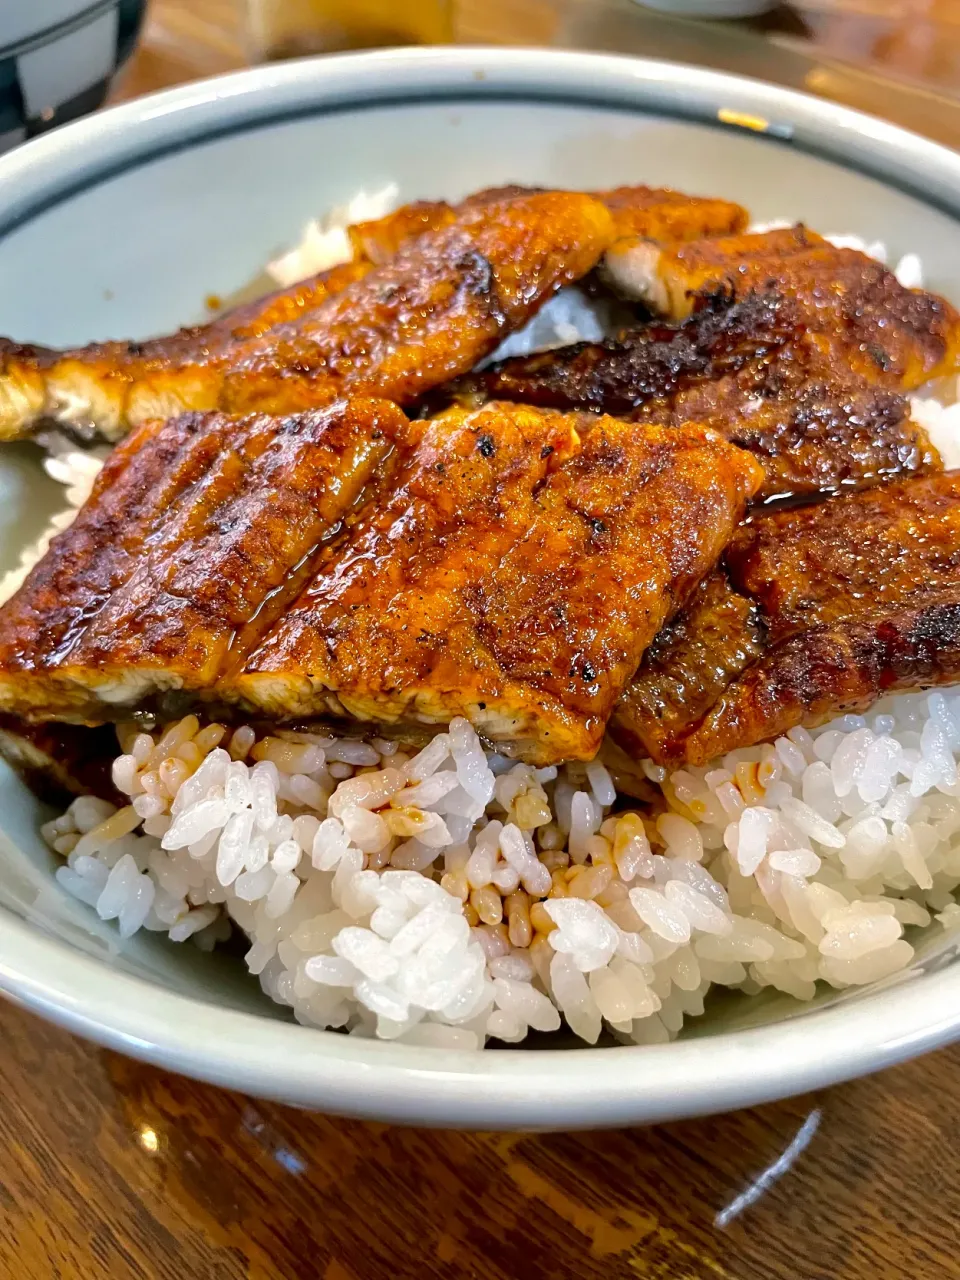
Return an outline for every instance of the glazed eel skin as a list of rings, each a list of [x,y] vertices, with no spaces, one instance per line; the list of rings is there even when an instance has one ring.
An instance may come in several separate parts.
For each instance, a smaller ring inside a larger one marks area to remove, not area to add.
[[[413,237],[382,265],[350,264],[293,290],[295,317],[287,317],[289,298],[280,297],[239,324],[235,318],[147,342],[107,342],[60,353],[6,341],[0,344],[0,439],[25,435],[45,419],[81,425],[112,440],[143,422],[189,410],[289,413],[322,406],[346,394],[379,395],[404,405],[439,383],[464,372],[493,350],[508,332],[524,324],[557,289],[590,271],[615,235],[613,218],[601,201],[581,193],[543,192],[468,204],[449,224]],[[278,314],[281,322],[263,326]]]
[[[436,390],[428,400],[434,405],[449,401],[477,404],[492,396],[561,409],[601,412],[673,425],[700,420],[758,457],[766,474],[757,502],[789,498],[806,500],[903,476],[939,470],[940,460],[924,429],[911,419],[909,402],[890,370],[880,371],[871,359],[857,367],[848,349],[859,346],[856,331],[828,340],[811,328],[808,310],[796,299],[776,292],[748,292],[736,302],[730,294],[701,295],[693,314],[678,323],[654,322],[631,327],[617,338],[598,343],[584,343],[503,361]],[[945,359],[930,368],[939,373],[949,366]]]
[[[924,290],[905,288],[883,264],[858,251],[836,247],[806,227],[800,226],[776,231],[706,239],[677,245],[657,245],[646,240],[620,241],[604,256],[605,277],[625,296],[643,301],[657,313],[679,322],[692,313],[703,295],[723,295],[737,300],[752,292],[774,293],[792,301],[809,335],[806,372],[822,372],[839,366],[886,389],[909,390],[956,368],[960,350],[960,315],[945,299]],[[818,369],[818,354],[825,366]]]
[[[704,581],[685,610],[656,638],[610,723],[613,736],[625,748],[666,764],[701,764],[734,749],[773,739],[798,725],[814,727],[841,713],[862,711],[883,694],[956,682],[960,676],[960,471],[904,480],[806,507],[774,512],[741,527],[727,550],[722,568]]]
[[[762,475],[750,456],[702,427],[669,428],[497,403],[412,423],[391,402],[359,399],[283,418],[194,414],[140,429],[112,453],[86,506],[0,612],[0,711],[34,722],[98,723],[146,711],[168,718],[197,703],[281,722],[333,715],[388,725],[443,723],[463,714],[503,750],[539,763],[593,757],[615,704],[659,627],[680,607],[730,539]]]
[[[407,405],[437,384],[469,370],[514,329],[522,326],[559,287],[584,277],[615,241],[629,235],[659,235],[675,240],[734,231],[746,224],[746,213],[738,204],[643,187],[626,187],[594,194],[507,187],[478,192],[454,207],[442,201],[412,203],[383,218],[349,228],[353,260],[202,325],[143,342],[109,341],[61,352],[0,338],[0,440],[22,437],[47,420],[113,441],[144,421],[192,410],[291,412],[318,407],[344,394],[381,395]]]

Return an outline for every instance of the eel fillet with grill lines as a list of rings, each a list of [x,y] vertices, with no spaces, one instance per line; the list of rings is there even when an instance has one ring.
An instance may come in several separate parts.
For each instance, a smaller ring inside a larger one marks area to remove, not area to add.
[[[813,373],[817,348],[827,362],[841,360],[849,372],[887,389],[910,390],[933,378],[955,371],[960,353],[960,315],[945,299],[923,290],[905,288],[885,266],[859,251],[836,247],[802,225],[788,229],[699,240],[677,245],[659,245],[644,239],[622,239],[606,253],[601,272],[614,289],[624,297],[642,301],[657,313],[678,321],[690,315],[703,295],[724,294],[737,299],[752,291],[776,293],[793,301],[810,336],[807,370]]]
[[[452,411],[432,421],[411,422],[389,401],[353,400],[285,418],[196,414],[141,428],[111,455],[87,505],[0,612],[0,711],[30,721],[104,722],[144,711],[170,718],[197,704],[283,721],[333,715],[391,725],[442,723],[463,714],[500,749],[542,763],[593,757],[611,711],[651,639],[719,558],[762,475],[750,456],[698,426],[673,429],[509,405]]]
[[[590,271],[614,235],[612,216],[601,202],[586,194],[543,192],[472,204],[445,226],[410,239],[382,266],[351,263],[318,280],[294,287],[293,294],[305,301],[296,316],[262,330],[267,318],[253,303],[241,328],[254,328],[248,336],[234,336],[235,318],[226,317],[200,329],[140,343],[106,342],[69,352],[44,351],[6,341],[0,349],[0,438],[23,436],[43,418],[82,423],[113,440],[144,421],[188,410],[290,412],[322,406],[345,394],[375,394],[404,403],[469,368],[493,350],[505,334],[525,323],[554,291]],[[269,306],[282,314],[288,301],[281,295]]]
[[[165,695],[209,691],[226,667],[242,659],[301,586],[323,546],[408,445],[416,428],[390,401],[357,399],[299,415],[276,417],[193,413],[140,427],[111,453],[84,508],[0,611],[0,709],[25,719],[95,723],[159,705]]]
[[[750,293],[738,302],[713,298],[679,324],[656,322],[627,329],[617,338],[598,343],[584,343],[502,361],[432,392],[431,403],[454,402],[477,405],[492,397],[559,409],[599,412],[674,425],[700,420],[739,446],[752,452],[765,468],[765,482],[756,496],[758,503],[787,498],[807,500],[830,493],[939,469],[939,457],[922,427],[912,420],[906,396],[852,375],[840,352],[817,353],[814,373],[810,372],[809,334],[793,301],[775,294]]]
[[[322,405],[344,394],[376,394],[407,404],[439,383],[463,373],[491,352],[508,333],[524,324],[555,290],[586,275],[613,241],[627,234],[663,234],[675,239],[734,231],[746,222],[741,206],[641,187],[591,194],[506,187],[478,193],[454,207],[442,202],[419,202],[349,230],[355,259],[203,325],[140,342],[106,341],[67,352],[0,339],[0,439],[17,439],[50,421],[114,441],[140,422],[189,410],[293,412]]]
[[[807,507],[770,513],[741,528],[725,554],[725,564],[699,587],[685,610],[656,638],[610,724],[619,745],[667,764],[703,764],[734,749],[773,739],[796,726],[814,727],[844,712],[861,712],[883,694],[953,683],[960,679],[960,471],[895,482]]]
[[[286,718],[331,714],[383,724],[444,723],[462,714],[497,748],[537,763],[593,757],[614,705],[653,636],[716,561],[762,476],[751,456],[696,426],[673,429],[495,403],[476,411],[454,409],[429,422],[387,501],[361,518],[344,544],[337,545],[281,621],[221,693],[255,715]]]

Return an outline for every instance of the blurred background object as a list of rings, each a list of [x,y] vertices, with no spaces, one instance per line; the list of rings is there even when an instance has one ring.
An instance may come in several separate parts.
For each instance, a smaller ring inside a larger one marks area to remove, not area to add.
[[[247,0],[251,56],[266,60],[323,53],[393,46],[448,43],[453,40],[453,0]]]
[[[134,49],[146,7],[146,0],[0,0],[0,150],[99,107],[105,99],[114,75]]]
[[[955,147],[960,147],[960,0],[796,0],[743,20],[706,20],[654,9],[634,0],[362,0],[150,0],[142,47],[113,91],[114,98],[134,96],[176,83],[243,67],[253,61],[317,48],[316,14],[370,11],[388,15],[391,34],[413,24],[419,33],[403,36],[405,43],[445,42],[580,48],[684,61],[759,78],[816,94],[891,120]],[[302,12],[310,19],[298,32],[296,16]],[[655,6],[675,5],[677,0],[651,0]],[[678,0],[684,3],[711,4],[716,0]]]
[[[647,8],[678,16],[693,18],[730,19],[755,16],[776,7],[778,0],[635,0]]]
[[[796,0],[736,21],[691,18],[689,6],[766,6],[767,0],[465,0],[0,0],[0,149],[97,107],[107,92],[114,101],[276,57],[391,44],[480,43],[580,48],[678,60],[740,73],[811,92],[889,119],[954,147],[960,147],[960,0]],[[132,51],[146,11],[140,48],[119,77],[116,73]]]

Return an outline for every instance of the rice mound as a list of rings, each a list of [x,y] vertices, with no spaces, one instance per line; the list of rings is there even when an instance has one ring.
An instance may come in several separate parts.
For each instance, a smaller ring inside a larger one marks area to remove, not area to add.
[[[846,716],[812,733],[798,729],[770,744],[738,751],[704,768],[674,771],[605,754],[595,762],[539,770],[485,750],[467,721],[456,720],[414,756],[387,739],[200,724],[192,715],[153,734],[122,725],[113,781],[131,802],[122,808],[84,796],[42,830],[50,846],[66,859],[58,882],[129,936],[144,928],[209,949],[238,929],[250,940],[245,962],[267,993],[307,1025],[437,1047],[480,1049],[489,1037],[508,1043],[566,1024],[587,1043],[596,1043],[604,1026],[622,1042],[651,1043],[673,1040],[714,984],[754,993],[769,987],[809,1001],[820,982],[839,989],[877,981],[907,967],[915,953],[903,930],[915,926],[960,927],[954,892],[960,882],[960,691],[887,698],[867,716]],[[398,193],[389,187],[309,225],[299,246],[267,268],[282,286],[348,258],[346,223],[387,213]],[[508,338],[495,358],[603,336],[611,324],[608,310],[573,287],[558,292],[526,329]],[[105,451],[88,452],[59,437],[45,466],[67,489],[67,507],[0,585],[6,599],[87,497]],[[949,466],[960,466],[960,406],[926,395],[910,402]],[[909,254],[895,268],[905,286],[922,281],[921,261]],[[828,238],[885,260],[885,246],[846,235]]]
[[[53,538],[69,526],[90,495],[94,482],[109,452],[109,447],[80,448],[76,442],[60,431],[51,430],[43,434],[42,444],[48,454],[43,460],[43,467],[49,476],[65,487],[65,505],[53,515],[39,537],[21,550],[17,565],[0,576],[0,604],[10,598],[20,587],[32,568],[43,558]]]
[[[597,1043],[603,1025],[624,1042],[651,1043],[675,1038],[687,1017],[700,1015],[712,984],[754,992],[770,986],[806,1001],[819,980],[839,988],[877,981],[908,965],[914,955],[904,927],[958,923],[953,891],[960,882],[960,692],[892,697],[869,717],[847,716],[815,732],[798,729],[770,744],[734,752],[711,767],[672,772],[644,763],[655,801],[622,811],[610,770],[599,761],[540,769],[485,751],[466,720],[456,720],[413,757],[392,742],[280,730],[267,736],[185,717],[157,737],[124,725],[112,779],[132,801],[123,809],[83,796],[42,832],[68,863],[56,873],[61,885],[129,935],[142,927],[210,947],[236,924],[251,941],[245,961],[267,992],[304,1024],[451,1048],[481,1048],[488,1036],[510,1043],[566,1024],[587,1043]]]

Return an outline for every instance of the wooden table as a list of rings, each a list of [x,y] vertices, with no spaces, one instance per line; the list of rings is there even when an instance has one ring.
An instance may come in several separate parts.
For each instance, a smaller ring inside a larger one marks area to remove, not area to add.
[[[364,1280],[474,1277],[478,1280],[891,1280],[948,1280],[960,1273],[960,1047],[830,1092],[720,1118],[646,1130],[537,1137],[402,1130],[307,1115],[194,1084],[96,1049],[5,1004],[0,1007],[0,1278],[14,1280]],[[889,113],[960,145],[960,111],[948,95],[960,85],[960,7],[955,0],[820,0],[752,27],[687,23],[655,17],[619,0],[463,0],[457,15],[461,39],[564,43],[660,52],[765,75]],[[124,96],[244,64],[242,13],[229,0],[156,0],[141,50],[115,95]]]
[[[714,1119],[649,1129],[576,1135],[528,1136],[407,1130],[311,1116],[198,1085],[91,1047],[5,1004],[0,1009],[0,1275],[11,1280],[472,1280],[906,1280],[950,1280],[960,1274],[960,1047],[828,1092]]]

